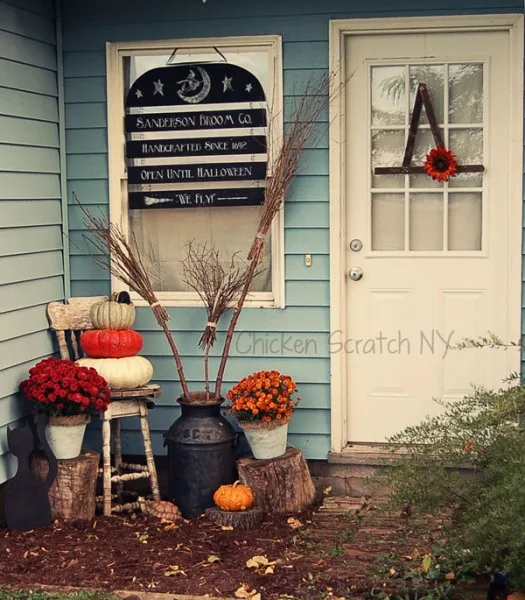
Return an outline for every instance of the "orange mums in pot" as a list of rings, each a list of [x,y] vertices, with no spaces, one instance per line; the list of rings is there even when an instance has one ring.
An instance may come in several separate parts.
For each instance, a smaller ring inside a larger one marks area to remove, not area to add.
[[[290,376],[282,374],[275,370],[264,370],[252,374],[239,381],[227,394],[230,412],[236,416],[239,421],[255,421],[270,422],[276,420],[286,424],[290,419],[293,411],[300,398],[293,399],[293,396],[296,392],[296,384]]]

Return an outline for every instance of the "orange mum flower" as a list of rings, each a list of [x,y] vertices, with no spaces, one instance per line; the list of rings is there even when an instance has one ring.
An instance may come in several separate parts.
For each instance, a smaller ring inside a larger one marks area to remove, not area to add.
[[[297,403],[292,397],[296,389],[296,385],[290,376],[281,374],[274,370],[270,371],[266,370],[256,372],[244,378],[230,389],[227,394],[230,412],[240,420],[258,420],[269,423],[273,420],[288,421]]]

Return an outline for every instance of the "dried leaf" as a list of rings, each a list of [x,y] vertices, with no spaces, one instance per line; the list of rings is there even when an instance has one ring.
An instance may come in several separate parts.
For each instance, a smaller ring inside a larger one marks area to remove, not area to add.
[[[187,576],[185,572],[181,569],[180,569],[178,565],[169,565],[167,570],[164,572],[164,576],[170,577],[168,576],[178,575]]]
[[[389,574],[392,576],[396,574],[396,570],[393,568],[392,567],[389,571]]]
[[[246,584],[243,584],[236,590],[235,595],[237,597],[246,600],[261,600],[261,594],[256,591],[255,589],[250,591]]]
[[[255,555],[246,562],[246,566],[249,568],[255,568],[257,569],[263,566],[265,566],[269,564],[269,563],[268,559],[264,556],[259,555]]]
[[[450,572],[446,574],[445,575],[445,579],[450,580],[456,579],[455,578],[455,574],[454,572]]]
[[[27,559],[28,555],[29,555],[29,551],[27,551],[23,554],[23,558],[26,559]]]
[[[332,486],[331,485],[323,489],[323,494],[325,495],[329,495],[332,490]]]
[[[269,566],[265,569],[264,573],[265,575],[269,574],[273,574],[274,572],[274,566]]]
[[[231,526],[222,525],[221,528],[221,530],[226,531],[232,531],[234,528]]]
[[[95,529],[96,529],[97,523],[96,519],[93,523],[92,528]]]
[[[303,525],[303,523],[294,517],[291,517],[287,519],[287,523],[292,529],[296,529],[302,527]]]
[[[248,599],[250,598],[250,594],[249,594],[247,586],[243,584],[235,591],[235,595],[237,598]]]
[[[208,555],[207,562],[209,563],[213,563],[220,562],[221,558],[215,555],[210,555],[209,557]]]

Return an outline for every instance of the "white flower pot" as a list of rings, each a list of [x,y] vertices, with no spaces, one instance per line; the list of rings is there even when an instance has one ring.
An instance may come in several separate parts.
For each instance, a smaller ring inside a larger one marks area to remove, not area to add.
[[[288,423],[281,424],[256,422],[241,422],[240,424],[244,432],[253,454],[256,459],[268,459],[275,458],[282,455],[286,452],[287,441]]]
[[[70,459],[78,457],[81,451],[83,439],[88,420],[84,416],[84,419],[80,419],[76,416],[71,417],[50,417],[48,425],[46,427],[46,438],[54,454],[57,459]]]

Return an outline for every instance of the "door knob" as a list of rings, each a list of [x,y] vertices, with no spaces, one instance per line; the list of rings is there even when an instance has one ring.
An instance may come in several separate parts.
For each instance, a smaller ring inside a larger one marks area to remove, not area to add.
[[[349,272],[349,274],[350,278],[354,281],[356,281],[360,280],[363,276],[363,272],[362,268],[358,267],[352,267]]]

